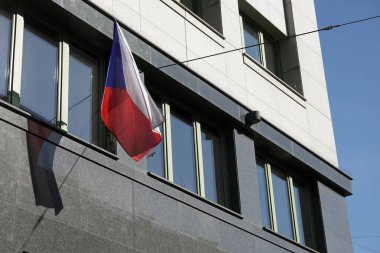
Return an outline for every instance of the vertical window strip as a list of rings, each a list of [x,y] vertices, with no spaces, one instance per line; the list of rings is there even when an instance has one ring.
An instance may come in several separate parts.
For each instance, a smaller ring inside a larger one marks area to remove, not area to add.
[[[170,181],[170,182],[174,182],[173,171],[172,151],[171,132],[170,108],[169,104],[165,102],[163,102],[163,111],[165,119],[165,122],[163,126],[164,132],[163,136],[164,142],[164,147],[165,175],[166,179]]]
[[[195,148],[195,154],[197,167],[196,172],[197,170],[197,178],[198,192],[200,196],[205,197],[205,193],[204,176],[203,163],[202,148],[201,131],[201,127],[199,121],[194,121],[193,125],[194,125]]]
[[[60,128],[66,131],[68,130],[68,101],[69,65],[69,57],[70,51],[69,44],[64,41],[60,41],[59,46],[59,68],[58,77],[59,75],[58,84],[58,98],[57,119],[57,123]]]
[[[297,216],[296,211],[297,213],[294,197],[294,188],[293,181],[291,177],[287,177],[288,189],[289,198],[290,202],[291,211],[293,230],[293,236],[295,241],[299,243],[300,242],[299,235],[298,227]]]
[[[8,90],[9,92],[8,101],[15,106],[19,107],[20,98],[21,82],[22,64],[23,38],[24,22],[24,18],[20,15],[16,13],[12,17],[12,27],[11,44],[10,67],[9,81]]]
[[[264,36],[262,32],[260,31],[258,31],[258,39],[259,39],[258,41],[260,45],[259,46],[259,51],[261,64],[266,68],[267,68],[266,58],[265,53],[265,45],[261,43],[264,43]]]
[[[269,163],[265,163],[266,178],[267,180],[268,191],[269,207],[271,220],[272,228],[273,231],[278,232],[277,222],[276,217],[276,210],[274,200],[273,185],[272,180],[272,176],[271,167]]]

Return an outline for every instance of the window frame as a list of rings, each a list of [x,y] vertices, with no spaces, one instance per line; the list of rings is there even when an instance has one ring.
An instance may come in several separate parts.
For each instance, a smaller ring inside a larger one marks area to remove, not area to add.
[[[54,44],[56,44],[58,49],[57,60],[57,68],[56,73],[57,77],[56,98],[56,115],[55,122],[51,123],[37,118],[40,121],[57,128],[65,132],[69,135],[89,145],[94,145],[111,152],[115,153],[115,144],[111,135],[102,122],[100,115],[100,102],[102,98],[104,90],[104,82],[106,74],[106,53],[90,43],[86,43],[84,38],[77,38],[69,32],[63,27],[42,17],[32,17],[25,13],[14,11],[9,13],[11,20],[11,32],[8,87],[8,91],[7,102],[27,112],[33,117],[33,113],[26,109],[21,108],[20,104],[22,71],[23,57],[23,46],[24,40],[23,35],[26,28],[49,42],[54,39]],[[91,141],[84,140],[68,131],[68,122],[69,76],[69,60],[71,50],[77,54],[86,56],[97,61],[96,77],[97,81],[91,91],[97,90],[92,101],[92,109],[97,108],[98,114],[92,122]]]
[[[229,155],[226,147],[227,143],[227,135],[228,129],[218,126],[218,124],[215,120],[207,118],[196,110],[191,108],[177,99],[172,97],[165,93],[161,91],[158,91],[153,88],[152,95],[158,98],[162,106],[162,111],[164,116],[163,131],[162,135],[163,139],[164,165],[164,176],[163,178],[179,187],[191,192],[206,200],[226,208],[235,212],[234,207],[232,206],[229,188],[230,188],[229,170],[228,165]],[[174,174],[172,145],[171,120],[171,112],[175,108],[188,114],[191,118],[194,140],[194,147],[197,191],[193,192],[179,185],[174,182]],[[221,163],[223,191],[222,198],[217,193],[217,201],[206,198],[206,193],[203,162],[202,145],[202,125],[217,131],[220,137],[221,155]],[[147,168],[149,173],[153,173],[156,177],[161,177],[160,175],[156,175]]]
[[[279,51],[280,49],[279,45],[276,42],[271,45],[274,47],[275,55],[275,72],[268,68],[267,60],[267,56],[266,52],[265,47],[266,40],[263,38],[270,38],[269,41],[274,40],[271,35],[270,35],[250,18],[245,14],[241,12],[240,15],[240,23],[241,41],[242,47],[250,46],[251,45],[246,45],[244,32],[245,30],[245,26],[251,27],[252,29],[257,30],[258,38],[258,42],[259,54],[260,62],[253,58],[244,47],[243,52],[250,59],[257,64],[278,78],[282,80],[283,76],[282,71],[281,59]]]
[[[310,199],[311,195],[310,183],[298,175],[294,172],[288,169],[281,163],[272,158],[270,158],[259,151],[256,159],[260,159],[262,162],[265,174],[266,186],[266,193],[268,197],[268,205],[270,221],[270,227],[264,227],[264,229],[268,229],[273,232],[281,236],[291,240],[303,246],[308,247],[317,248],[315,237],[316,239],[315,219],[314,215],[311,215],[311,220],[309,225],[311,226],[311,245],[307,245],[308,242],[302,243],[300,237],[300,229],[298,226],[298,212],[302,211],[297,209],[295,199],[294,188],[295,182],[299,182],[303,185],[306,192],[309,204],[311,203]],[[291,220],[293,235],[291,239],[279,233],[277,223],[275,202],[273,190],[272,173],[272,169],[273,165],[278,170],[285,174],[284,175],[286,179],[288,191]],[[306,210],[309,214],[311,213]]]
[[[218,23],[219,21],[220,27],[219,28],[215,27],[206,20],[201,14],[202,14],[200,8],[201,4],[199,3],[203,0],[195,0],[196,1],[195,5],[196,5],[195,10],[193,10],[188,7],[183,3],[181,3],[181,0],[170,0],[168,1],[173,1],[186,11],[188,13],[205,25],[209,28],[214,32],[224,39],[225,39],[223,35],[223,20],[221,6],[221,0],[218,0],[219,6],[219,18]],[[193,1],[195,1],[194,0],[190,0]],[[201,13],[196,13],[199,12]]]

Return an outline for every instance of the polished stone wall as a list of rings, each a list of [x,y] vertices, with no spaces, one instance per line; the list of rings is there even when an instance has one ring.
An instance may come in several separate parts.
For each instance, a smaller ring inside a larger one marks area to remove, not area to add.
[[[28,114],[1,102],[0,111],[0,245],[1,252],[179,252],[309,252],[307,249],[262,229],[260,218],[254,157],[254,144],[252,140],[238,131],[233,132],[235,137],[241,209],[241,214],[225,210],[187,192],[148,175],[145,170],[145,163],[137,164],[119,152],[117,157],[62,132],[58,132],[31,119]],[[341,211],[341,206],[329,205],[324,221],[330,224],[328,220],[338,215],[347,215]],[[325,226],[326,234],[331,233],[332,226]],[[323,204],[331,202],[328,194],[326,199],[321,200]],[[340,219],[340,225],[347,228],[345,219]],[[332,248],[330,252],[340,252]],[[320,194],[325,199],[326,194]]]

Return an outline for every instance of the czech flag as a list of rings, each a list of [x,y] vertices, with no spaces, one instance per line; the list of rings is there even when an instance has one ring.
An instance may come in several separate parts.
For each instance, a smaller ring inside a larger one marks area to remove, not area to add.
[[[106,126],[114,135],[125,151],[137,162],[141,159],[163,139],[158,127],[164,120],[163,116],[157,107],[140,78],[139,72],[130,49],[124,36],[117,22],[115,21],[114,28],[113,41],[106,82],[101,108],[101,116],[103,121]]]

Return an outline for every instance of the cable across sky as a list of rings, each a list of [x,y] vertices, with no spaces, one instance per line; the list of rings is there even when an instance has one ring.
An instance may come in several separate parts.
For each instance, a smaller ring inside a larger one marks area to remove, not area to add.
[[[356,20],[351,21],[339,24],[331,25],[318,29],[302,33],[284,37],[279,39],[276,39],[258,43],[256,44],[246,46],[225,51],[208,55],[195,58],[179,62],[169,64],[157,67],[155,67],[149,68],[144,71],[140,71],[140,73],[144,73],[173,66],[190,62],[203,59],[221,55],[254,47],[260,46],[266,44],[277,42],[289,39],[306,35],[323,31],[330,31],[336,28],[340,28],[341,27],[350,25],[367,21],[374,19],[380,18],[380,15],[376,15],[378,16],[374,16]]]

